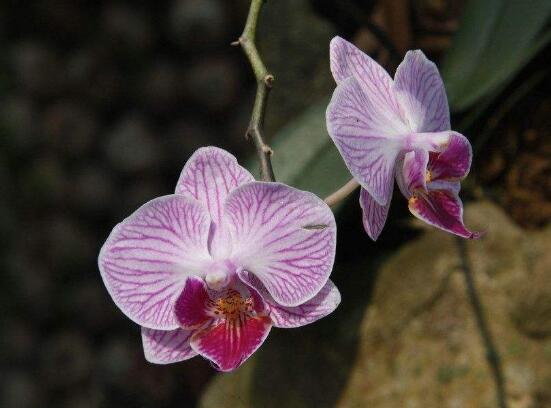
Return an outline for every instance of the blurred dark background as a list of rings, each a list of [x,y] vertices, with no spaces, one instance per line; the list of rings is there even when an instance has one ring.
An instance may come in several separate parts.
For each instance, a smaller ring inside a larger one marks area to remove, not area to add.
[[[35,0],[26,2],[4,0],[0,5],[0,241],[1,261],[0,407],[193,407],[215,371],[201,358],[170,366],[154,366],[144,361],[138,327],[124,317],[109,298],[95,265],[98,252],[113,225],[146,201],[171,192],[185,161],[197,147],[213,144],[226,149],[254,168],[253,148],[243,139],[254,97],[254,80],[241,50],[229,45],[242,31],[249,4],[248,0],[94,1]],[[354,42],[392,71],[408,48],[421,48],[431,58],[441,62],[452,45],[466,2],[461,0],[317,1],[269,0],[260,22],[261,53],[277,79],[268,106],[266,137],[274,143],[276,177],[323,195],[338,187],[348,176],[331,147],[308,145],[300,152],[311,159],[306,170],[286,166],[293,141],[313,137],[325,140],[323,111],[334,86],[328,68],[328,40],[338,34]],[[480,102],[459,104],[453,124],[472,137],[476,159],[464,198],[486,197],[505,209],[522,229],[541,229],[551,216],[549,50],[546,42],[530,55]],[[386,252],[417,235],[403,202],[396,198],[392,210],[394,219],[375,250],[361,229],[359,209],[354,198],[340,209],[339,261],[349,265],[367,257]],[[337,276],[344,293],[364,307],[377,274],[371,274],[358,292],[350,278]],[[330,318],[323,331],[333,328]]]

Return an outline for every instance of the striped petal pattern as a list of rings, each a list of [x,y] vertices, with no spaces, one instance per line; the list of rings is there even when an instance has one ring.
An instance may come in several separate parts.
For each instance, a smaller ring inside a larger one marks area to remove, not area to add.
[[[167,331],[150,329],[142,327],[142,339],[145,357],[147,361],[156,364],[166,364],[180,362],[198,355],[190,346],[190,340],[192,332],[181,329]]]
[[[394,81],[394,90],[407,118],[409,126],[413,132],[438,132],[450,129],[449,107],[443,82],[437,67],[432,61],[428,60],[421,50],[408,51],[397,69]]]
[[[225,150],[212,146],[198,149],[187,162],[182,171],[176,187],[176,193],[196,200],[204,204],[208,211],[212,221],[209,240],[209,250],[215,258],[222,258],[228,255],[229,251],[227,232],[223,230],[222,220],[224,203],[229,193],[235,188],[248,182],[254,181],[253,176],[244,168],[238,164],[236,158]]]
[[[380,205],[363,187],[360,192],[360,206],[362,210],[362,220],[364,228],[369,237],[374,241],[377,240],[386,222],[391,201],[390,199],[385,205]]]
[[[201,204],[178,195],[170,195],[155,199],[147,203],[114,228],[100,252],[98,263],[103,280],[110,294],[117,305],[129,318],[142,326],[153,329],[170,330],[175,329],[179,326],[173,312],[173,304],[180,293],[188,276],[200,274],[202,267],[210,258],[207,249],[208,230],[210,221],[208,214]]]
[[[238,367],[256,351],[264,341],[268,335],[272,326],[270,318],[266,316],[246,316],[241,320],[230,324],[226,321],[221,321],[194,334],[191,340],[191,345],[194,350],[201,355],[214,363],[217,369],[224,372],[231,371]]]
[[[278,183],[253,182],[235,189],[230,195],[226,203],[226,210],[231,238],[234,243],[234,261],[259,279],[276,302],[285,306],[297,306],[314,297],[327,281],[333,265],[336,245],[336,228],[334,216],[328,206],[318,196]]]
[[[388,203],[392,192],[395,163],[404,146],[407,129],[398,127],[404,125],[397,123],[395,129],[392,123],[374,109],[372,100],[366,94],[355,77],[350,77],[338,85],[327,109],[326,116],[328,132],[342,156],[345,163],[353,176],[371,195],[381,206]]]
[[[463,205],[459,197],[452,190],[434,190],[430,189],[428,194],[421,194],[410,198],[408,205],[409,209],[415,216],[429,224],[443,230],[467,239],[476,239],[483,235],[478,232],[472,232],[467,229],[463,222]]]

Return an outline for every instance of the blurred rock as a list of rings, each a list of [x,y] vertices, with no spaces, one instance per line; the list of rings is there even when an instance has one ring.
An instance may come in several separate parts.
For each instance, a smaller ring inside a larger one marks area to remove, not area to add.
[[[551,233],[548,228],[547,232],[542,232],[542,238],[531,242],[528,254],[530,257],[530,267],[528,270],[528,276],[519,277],[512,290],[513,300],[511,307],[511,315],[521,331],[527,335],[536,338],[546,338],[551,335],[551,280],[549,275],[551,266],[551,253],[548,246]]]
[[[2,392],[0,394],[0,405],[5,408],[33,408],[39,406],[42,399],[40,389],[39,390],[37,379],[33,378],[30,374],[19,371],[13,371],[9,370],[2,373],[1,378],[2,378],[1,385]]]
[[[423,407],[475,407],[496,406],[494,381],[490,372],[472,310],[465,293],[465,286],[455,237],[433,229],[412,242],[408,243],[381,265],[369,304],[365,310],[358,334],[357,350],[336,347],[332,349],[317,348],[317,358],[327,360],[352,358],[353,363],[348,371],[330,373],[334,380],[345,379],[341,389],[333,395],[330,388],[320,388],[318,379],[298,384],[283,379],[291,375],[301,379],[313,374],[306,363],[296,364],[297,356],[268,344],[262,347],[253,360],[232,375],[218,375],[208,388],[200,404],[202,408],[307,406],[313,395],[321,394],[317,407],[396,407],[400,406]],[[551,368],[547,361],[551,351],[551,338],[540,336],[537,341],[526,336],[510,317],[511,298],[533,296],[540,286],[550,286],[534,277],[531,265],[550,265],[544,251],[551,246],[551,228],[536,234],[523,232],[495,205],[483,201],[466,208],[466,224],[475,229],[489,228],[484,239],[467,242],[468,254],[479,294],[502,361],[506,384],[508,404],[512,407],[544,407],[539,402],[548,400]],[[342,320],[336,320],[331,341],[338,345],[346,337],[354,333]],[[286,383],[286,393],[265,393],[262,388],[267,381],[272,388],[281,382]],[[521,281],[532,289],[529,295],[520,285]],[[531,319],[535,309],[530,309],[523,319]],[[544,327],[548,320],[531,321]],[[343,302],[336,314],[348,306]],[[308,328],[296,330],[308,333]]]
[[[13,48],[13,70],[20,87],[31,95],[39,97],[51,97],[59,93],[62,89],[61,77],[62,73],[58,57],[54,51],[44,44],[35,42],[23,42],[16,44]]]
[[[112,166],[117,170],[123,172],[134,172],[147,170],[156,166],[160,160],[160,148],[152,136],[148,127],[143,119],[135,114],[121,119],[108,134],[105,149],[106,155]]]
[[[44,350],[40,364],[40,369],[42,376],[44,382],[54,388],[74,386],[85,379],[89,376],[94,365],[92,358],[90,345],[86,338],[80,333],[72,331],[61,331],[46,339],[43,346]]]
[[[224,2],[219,0],[173,0],[169,14],[170,24],[170,28],[173,40],[177,45],[186,50],[190,48],[200,47],[219,46],[225,45],[228,41],[226,37],[227,33],[227,21],[224,8]]]
[[[191,64],[185,73],[184,80],[184,84],[186,91],[194,101],[196,103],[212,112],[217,112],[230,108],[233,104],[241,102],[236,100],[236,97],[239,85],[240,75],[238,68],[233,60],[227,57],[210,57],[196,61]]]
[[[89,152],[96,140],[98,128],[98,119],[94,113],[75,102],[68,101],[53,104],[47,107],[43,113],[42,128],[46,135],[48,145],[54,146],[67,156],[80,158],[85,154]]]

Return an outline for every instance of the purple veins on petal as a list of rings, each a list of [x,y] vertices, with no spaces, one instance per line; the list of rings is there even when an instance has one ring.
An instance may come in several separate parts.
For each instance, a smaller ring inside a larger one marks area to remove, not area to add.
[[[166,364],[180,362],[198,355],[190,346],[190,340],[192,332],[186,330],[180,329],[166,331],[150,329],[143,327],[141,328],[143,348],[146,360],[155,364]]]
[[[269,293],[257,278],[249,273],[244,273],[239,276],[251,286],[253,291],[257,291],[264,300],[270,317],[275,327],[284,328],[293,328],[303,326],[314,322],[326,316],[334,311],[340,303],[341,299],[340,292],[330,279],[313,298],[300,305],[291,307],[283,306],[273,299]]]
[[[358,82],[366,97],[370,102],[370,109],[374,117],[383,116],[389,124],[395,123],[398,126],[404,126],[406,119],[403,110],[393,89],[393,82],[391,78],[384,68],[366,54],[349,42],[339,37],[334,37],[330,44],[330,56],[331,70],[336,81],[339,85],[350,77],[354,77]]]
[[[142,326],[154,329],[168,330],[175,329],[179,326],[172,309],[173,304],[183,287],[187,276],[199,274],[202,267],[210,258],[207,249],[208,230],[210,221],[207,213],[201,204],[178,195],[171,195],[155,199],[147,203],[114,228],[101,250],[98,261],[100,271],[105,284],[117,306],[131,319]]]
[[[220,371],[231,371],[240,365],[260,346],[267,336],[272,325],[270,318],[264,312],[264,302],[259,294],[245,290],[246,294],[234,288],[228,288],[221,291],[209,291],[206,286],[199,278],[189,278],[184,289],[176,304],[175,312],[183,327],[191,329],[190,345],[194,351],[213,362]]]
[[[376,241],[378,238],[386,222],[389,208],[391,203],[390,198],[386,205],[380,205],[363,187],[360,192],[360,205],[362,209],[362,220],[365,231],[372,240]]]
[[[464,226],[463,219],[463,206],[459,197],[451,191],[447,190],[431,190],[426,194],[413,195],[408,202],[408,206],[410,210],[415,216],[431,225],[464,238],[475,239],[479,238],[482,234],[478,232],[471,232]]]
[[[259,279],[273,298],[280,304],[288,306],[296,306],[314,297],[327,281],[333,265],[336,242],[336,227],[334,217],[328,206],[316,196],[279,183],[254,182],[240,187],[231,193],[226,203],[226,213],[232,240],[235,244],[233,256],[236,262]],[[322,229],[305,229],[309,225],[328,225]]]
[[[199,354],[213,362],[219,370],[229,371],[238,367],[263,343],[273,324],[269,315],[272,308],[280,321],[288,320],[287,326],[292,327],[315,321],[333,311],[340,301],[338,290],[328,281],[335,255],[336,227],[332,212],[322,200],[312,194],[277,183],[255,182],[250,174],[240,166],[232,155],[220,149],[211,147],[198,150],[184,167],[175,194],[157,198],[145,204],[114,228],[101,250],[98,260],[100,272],[109,293],[119,308],[132,320],[142,326],[142,340],[146,359],[152,363],[165,364],[181,361]],[[240,277],[246,267],[264,288],[263,294]]]
[[[390,121],[374,109],[372,102],[367,96],[354,77],[350,77],[337,86],[327,110],[326,115],[328,132],[341,154],[346,165],[354,177],[373,197],[379,204],[383,205],[387,203],[392,193],[392,185],[395,163],[404,146],[405,139],[403,135],[407,134],[408,130],[403,123],[398,121],[394,122]]]
[[[229,193],[237,187],[254,180],[253,176],[244,168],[238,164],[237,159],[225,150],[215,147],[205,147],[197,150],[184,166],[176,187],[176,193],[199,201],[208,209],[212,222],[209,240],[209,247],[213,255],[218,258],[226,256],[229,251],[227,244],[228,239],[221,223],[224,203]]]
[[[460,188],[459,181],[467,175],[471,164],[472,154],[470,143],[463,135],[450,130],[450,114],[444,84],[435,64],[426,58],[422,51],[418,50],[408,52],[399,66],[393,80],[380,65],[353,45],[339,37],[335,37],[330,44],[331,69],[337,85],[326,113],[327,129],[351,174],[361,186],[360,203],[362,208],[364,229],[373,240],[377,239],[386,221],[395,177],[403,195],[408,198],[411,212],[428,223],[455,234],[472,238],[479,235],[466,230],[462,220],[462,205],[457,194]]]
[[[449,107],[443,82],[436,65],[425,57],[421,50],[407,51],[405,58],[397,68],[394,80],[394,89],[400,102],[403,107],[410,126],[413,132],[438,132],[450,129]]]

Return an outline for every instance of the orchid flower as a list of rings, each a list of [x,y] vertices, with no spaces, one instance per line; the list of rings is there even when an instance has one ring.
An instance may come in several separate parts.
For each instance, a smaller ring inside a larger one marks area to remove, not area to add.
[[[418,218],[438,228],[465,238],[477,238],[481,234],[467,230],[463,222],[463,206],[459,197],[460,181],[467,176],[471,165],[472,149],[467,137],[450,130],[449,109],[445,89],[437,68],[420,50],[409,51],[397,69],[394,81],[379,64],[350,43],[336,36],[330,43],[330,56],[331,70],[337,85],[326,113],[327,127],[330,136],[336,145],[352,175],[361,186],[360,199],[365,230],[373,240],[377,239],[385,224],[391,200],[395,177],[403,195],[407,198],[410,211]]]
[[[174,194],[152,199],[114,228],[101,250],[98,263],[105,286],[115,303],[127,317],[142,326],[143,347],[146,359],[152,363],[165,364],[186,360],[198,354],[208,359],[221,371],[229,371],[238,367],[263,343],[272,327],[290,328],[309,324],[331,313],[340,304],[340,292],[329,279],[335,257],[336,229],[334,217],[328,206],[315,195],[275,182],[257,182],[249,172],[238,164],[234,156],[219,148],[205,147],[195,152],[183,169]]]

